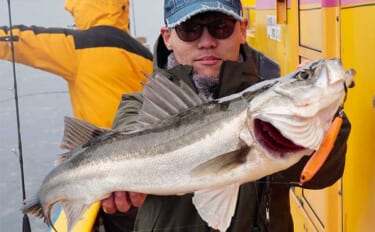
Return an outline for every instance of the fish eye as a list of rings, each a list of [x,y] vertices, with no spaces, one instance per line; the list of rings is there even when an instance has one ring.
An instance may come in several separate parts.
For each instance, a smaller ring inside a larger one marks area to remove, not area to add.
[[[312,71],[307,69],[305,70],[303,70],[296,74],[297,79],[300,80],[305,80],[309,79],[312,74]]]

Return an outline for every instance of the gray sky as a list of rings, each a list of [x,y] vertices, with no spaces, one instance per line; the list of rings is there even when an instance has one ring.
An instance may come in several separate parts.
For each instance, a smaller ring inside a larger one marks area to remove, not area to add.
[[[72,17],[64,8],[64,4],[65,0],[13,0],[11,1],[12,20],[14,25],[18,24],[31,25],[50,27],[66,27],[74,23]],[[160,28],[163,23],[162,5],[164,0],[131,0],[132,7],[131,10],[131,32],[133,36],[145,36],[149,44],[152,46],[160,32]],[[8,25],[8,9],[7,0],[0,0],[0,26],[4,25]]]
[[[132,34],[136,36],[146,36],[150,45],[154,44],[158,36],[160,31],[160,27],[164,24],[163,21],[163,0],[131,0],[131,3],[134,10],[134,14],[135,18],[131,14],[131,21],[135,21],[135,24],[131,25]]]

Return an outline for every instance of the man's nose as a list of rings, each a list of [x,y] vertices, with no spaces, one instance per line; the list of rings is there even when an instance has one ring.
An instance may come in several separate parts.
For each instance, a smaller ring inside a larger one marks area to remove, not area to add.
[[[207,27],[204,27],[202,33],[201,37],[199,39],[199,45],[197,46],[204,48],[208,48],[215,47],[217,44],[217,39],[214,38],[208,31]]]

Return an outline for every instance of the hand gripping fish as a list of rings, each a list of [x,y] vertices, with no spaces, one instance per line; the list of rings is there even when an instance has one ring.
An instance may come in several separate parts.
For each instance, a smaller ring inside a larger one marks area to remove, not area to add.
[[[285,169],[298,162],[303,156],[312,154],[320,145],[346,95],[346,86],[350,85],[352,80],[351,72],[345,72],[340,61],[336,59],[326,59],[313,62],[284,77],[260,82],[240,92],[220,99],[209,101],[200,97],[183,83],[176,85],[159,73],[155,73],[144,87],[143,96],[144,100],[137,124],[133,128],[121,131],[113,131],[101,129],[82,121],[66,117],[63,146],[71,151],[65,154],[65,159],[46,176],[34,200],[26,202],[22,212],[44,218],[45,222],[51,226],[50,212],[53,205],[60,202],[67,216],[69,231],[90,205],[105,198],[113,191],[130,191],[158,195],[179,195],[194,192],[193,203],[201,217],[213,228],[224,231],[228,228],[235,210],[240,184],[257,180],[263,177]]]

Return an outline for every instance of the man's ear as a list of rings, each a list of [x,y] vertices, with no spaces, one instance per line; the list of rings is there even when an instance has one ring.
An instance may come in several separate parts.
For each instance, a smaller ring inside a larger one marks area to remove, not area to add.
[[[246,41],[247,36],[247,32],[248,20],[246,19],[242,19],[244,20],[240,22],[240,28],[242,36],[242,42],[243,44],[246,43],[247,39]]]
[[[164,26],[163,26],[160,31],[165,45],[168,50],[172,50],[171,43],[171,30]]]

